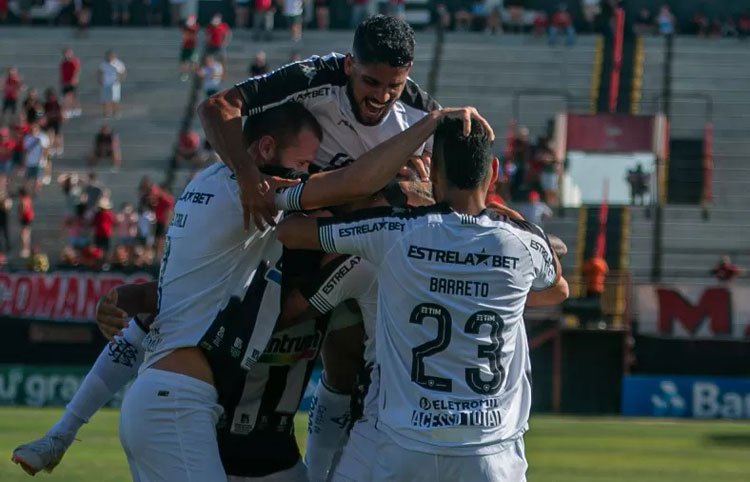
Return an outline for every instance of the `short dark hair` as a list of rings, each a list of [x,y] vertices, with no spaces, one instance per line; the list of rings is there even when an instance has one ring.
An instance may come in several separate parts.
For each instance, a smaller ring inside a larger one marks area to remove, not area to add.
[[[463,136],[463,120],[444,118],[438,125],[434,134],[433,160],[448,182],[453,186],[459,189],[471,189],[479,187],[486,178],[489,167],[494,157],[492,143],[484,126],[478,122],[472,122],[469,136]]]
[[[310,111],[305,108],[301,103],[291,101],[269,109],[247,118],[243,128],[243,136],[247,146],[251,144],[265,135],[270,135],[280,144],[282,148],[294,143],[302,129],[307,128],[311,130],[319,140],[322,140],[323,133],[319,123]]]
[[[355,32],[352,51],[356,60],[364,64],[385,63],[393,67],[401,67],[408,66],[413,62],[415,41],[413,29],[405,21],[392,17],[381,15],[375,15],[366,19],[359,24]]]

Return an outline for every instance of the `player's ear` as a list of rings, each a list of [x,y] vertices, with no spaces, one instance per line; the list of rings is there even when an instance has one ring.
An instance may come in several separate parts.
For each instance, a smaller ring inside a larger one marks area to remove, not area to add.
[[[275,155],[276,147],[276,141],[272,136],[268,135],[264,135],[257,141],[258,145],[258,153],[262,162],[263,163],[267,162],[272,159]]]
[[[344,70],[346,75],[350,77],[351,73],[354,61],[353,57],[351,54],[347,53],[344,60]]]
[[[491,172],[490,179],[490,186],[494,185],[498,178],[499,162],[498,158],[494,157],[491,163],[490,168]]]

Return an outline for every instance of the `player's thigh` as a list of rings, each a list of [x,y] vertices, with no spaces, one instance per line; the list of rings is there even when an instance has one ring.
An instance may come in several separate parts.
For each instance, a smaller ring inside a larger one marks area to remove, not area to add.
[[[377,443],[376,455],[371,478],[371,482],[437,482],[442,480],[438,471],[438,456],[405,449],[394,442],[386,435],[380,432]]]
[[[374,463],[373,455],[377,449],[378,434],[374,419],[364,418],[354,424],[344,448],[335,456],[330,477],[330,482],[358,482],[370,480]]]
[[[324,341],[321,357],[326,375],[326,382],[329,387],[344,392],[351,390],[358,372],[362,364],[364,347],[363,343],[364,337],[364,329],[361,314],[353,310],[345,303],[336,307],[331,316],[328,333]]]
[[[134,479],[144,482],[182,480],[198,480],[209,482],[226,481],[217,446],[215,427],[222,410],[217,403],[216,390],[212,386],[194,378],[160,370],[148,369],[139,376],[128,391],[123,402],[120,417],[120,438],[126,452]]]
[[[524,439],[520,438],[500,452],[488,455],[476,456],[439,456],[439,472],[441,481],[471,482],[524,482],[527,466],[524,451]]]
[[[307,470],[301,459],[294,466],[288,469],[261,477],[246,477],[227,475],[227,482],[308,482]]]

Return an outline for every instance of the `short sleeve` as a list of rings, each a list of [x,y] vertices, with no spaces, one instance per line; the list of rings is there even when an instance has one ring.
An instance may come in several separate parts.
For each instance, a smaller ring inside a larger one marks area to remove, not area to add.
[[[311,305],[322,314],[329,312],[344,301],[350,299],[359,299],[367,292],[376,279],[376,273],[373,265],[358,256],[350,256],[342,255],[324,266],[322,273],[310,284],[302,288],[302,293]]]
[[[347,216],[318,219],[318,233],[320,245],[324,251],[334,253],[358,255],[375,264],[379,264],[385,255],[403,234],[406,227],[406,221],[402,218],[394,215],[393,210],[386,208],[378,208],[356,212]]]
[[[540,227],[528,221],[517,221],[513,220],[512,222],[521,229],[522,233],[521,239],[528,249],[531,256],[531,260],[533,276],[531,289],[537,291],[544,290],[553,286],[557,278],[556,264],[551,245],[546,235]]]

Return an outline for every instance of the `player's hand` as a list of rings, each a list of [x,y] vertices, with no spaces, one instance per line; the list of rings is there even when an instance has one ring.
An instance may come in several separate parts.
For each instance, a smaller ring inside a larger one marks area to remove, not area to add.
[[[494,132],[488,121],[480,115],[476,108],[469,106],[456,108],[452,107],[446,107],[439,111],[441,118],[453,118],[462,119],[464,124],[464,136],[468,136],[471,131],[471,125],[472,121],[481,123],[488,134],[492,142],[495,138]]]
[[[96,323],[101,332],[108,340],[113,341],[115,336],[121,334],[121,332],[128,324],[128,314],[123,310],[117,307],[118,295],[116,288],[112,288],[98,300],[96,308]]]
[[[548,238],[551,246],[558,258],[562,258],[568,251],[567,245],[558,237],[554,235],[547,233]]]
[[[399,170],[397,174],[398,177],[410,180],[417,178],[423,182],[430,182],[431,153],[427,152],[423,152],[420,156],[414,155],[410,157],[408,163]]]
[[[293,180],[272,176],[261,175],[256,165],[249,165],[236,175],[240,191],[240,200],[243,212],[243,225],[245,230],[249,229],[252,220],[259,231],[266,230],[266,223],[270,226],[276,225],[275,218],[278,211],[273,202],[273,193],[277,188],[293,186],[301,181]]]
[[[487,208],[493,209],[495,211],[499,213],[507,216],[512,219],[520,221],[525,220],[521,214],[505,205],[495,202],[487,203]]]

